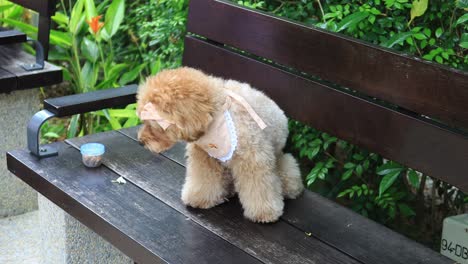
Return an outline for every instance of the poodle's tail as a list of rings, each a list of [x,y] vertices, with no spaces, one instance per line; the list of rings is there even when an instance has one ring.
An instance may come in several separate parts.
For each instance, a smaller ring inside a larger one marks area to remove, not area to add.
[[[282,183],[282,187],[283,197],[291,199],[297,198],[301,194],[304,189],[304,187],[299,167],[297,161],[290,153],[286,153],[281,155],[278,159],[277,163],[279,175],[281,179]]]

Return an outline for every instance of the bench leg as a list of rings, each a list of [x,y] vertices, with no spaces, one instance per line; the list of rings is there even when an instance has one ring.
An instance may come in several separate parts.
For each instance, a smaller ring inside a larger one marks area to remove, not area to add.
[[[5,157],[6,152],[13,149],[24,148],[26,145],[26,138],[25,134],[28,121],[33,114],[39,110],[39,91],[36,89],[17,91],[7,94],[0,94],[0,118],[1,122],[0,129],[0,217],[12,216],[21,214],[32,211],[37,209],[37,193],[31,188],[8,171],[6,166]]]
[[[79,264],[83,263],[118,264],[130,264],[134,263],[131,259],[91,230],[79,222],[60,208],[41,195],[39,195],[39,212],[42,253],[42,263]]]

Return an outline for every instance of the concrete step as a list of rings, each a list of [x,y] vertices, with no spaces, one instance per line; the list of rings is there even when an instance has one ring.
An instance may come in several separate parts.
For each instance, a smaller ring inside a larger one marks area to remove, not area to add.
[[[37,210],[31,212],[11,217],[4,218],[0,218],[0,263],[5,264],[36,264],[41,263],[41,254],[39,222],[39,214]]]

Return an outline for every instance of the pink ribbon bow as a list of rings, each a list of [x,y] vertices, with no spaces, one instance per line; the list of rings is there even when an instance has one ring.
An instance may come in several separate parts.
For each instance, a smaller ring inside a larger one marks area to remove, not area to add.
[[[152,103],[148,103],[144,105],[143,109],[140,114],[140,118],[142,121],[145,120],[151,120],[155,121],[165,130],[171,125],[176,123],[174,123],[165,119],[160,116],[155,107]]]

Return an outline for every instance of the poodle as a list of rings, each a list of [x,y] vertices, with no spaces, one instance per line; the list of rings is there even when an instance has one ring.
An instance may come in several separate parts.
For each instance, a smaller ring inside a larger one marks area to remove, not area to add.
[[[187,67],[182,67],[177,69],[165,70],[147,79],[139,88],[137,96],[137,114],[144,123],[138,133],[138,140],[149,150],[156,153],[163,152],[179,141],[186,141],[187,171],[181,197],[184,204],[191,207],[208,209],[222,203],[233,194],[232,189],[237,193],[244,211],[244,216],[254,222],[267,223],[277,221],[283,212],[285,198],[293,199],[299,196],[304,188],[298,164],[293,156],[283,152],[288,134],[287,118],[282,110],[266,95],[247,84],[232,80],[226,80],[208,75],[199,70]]]

